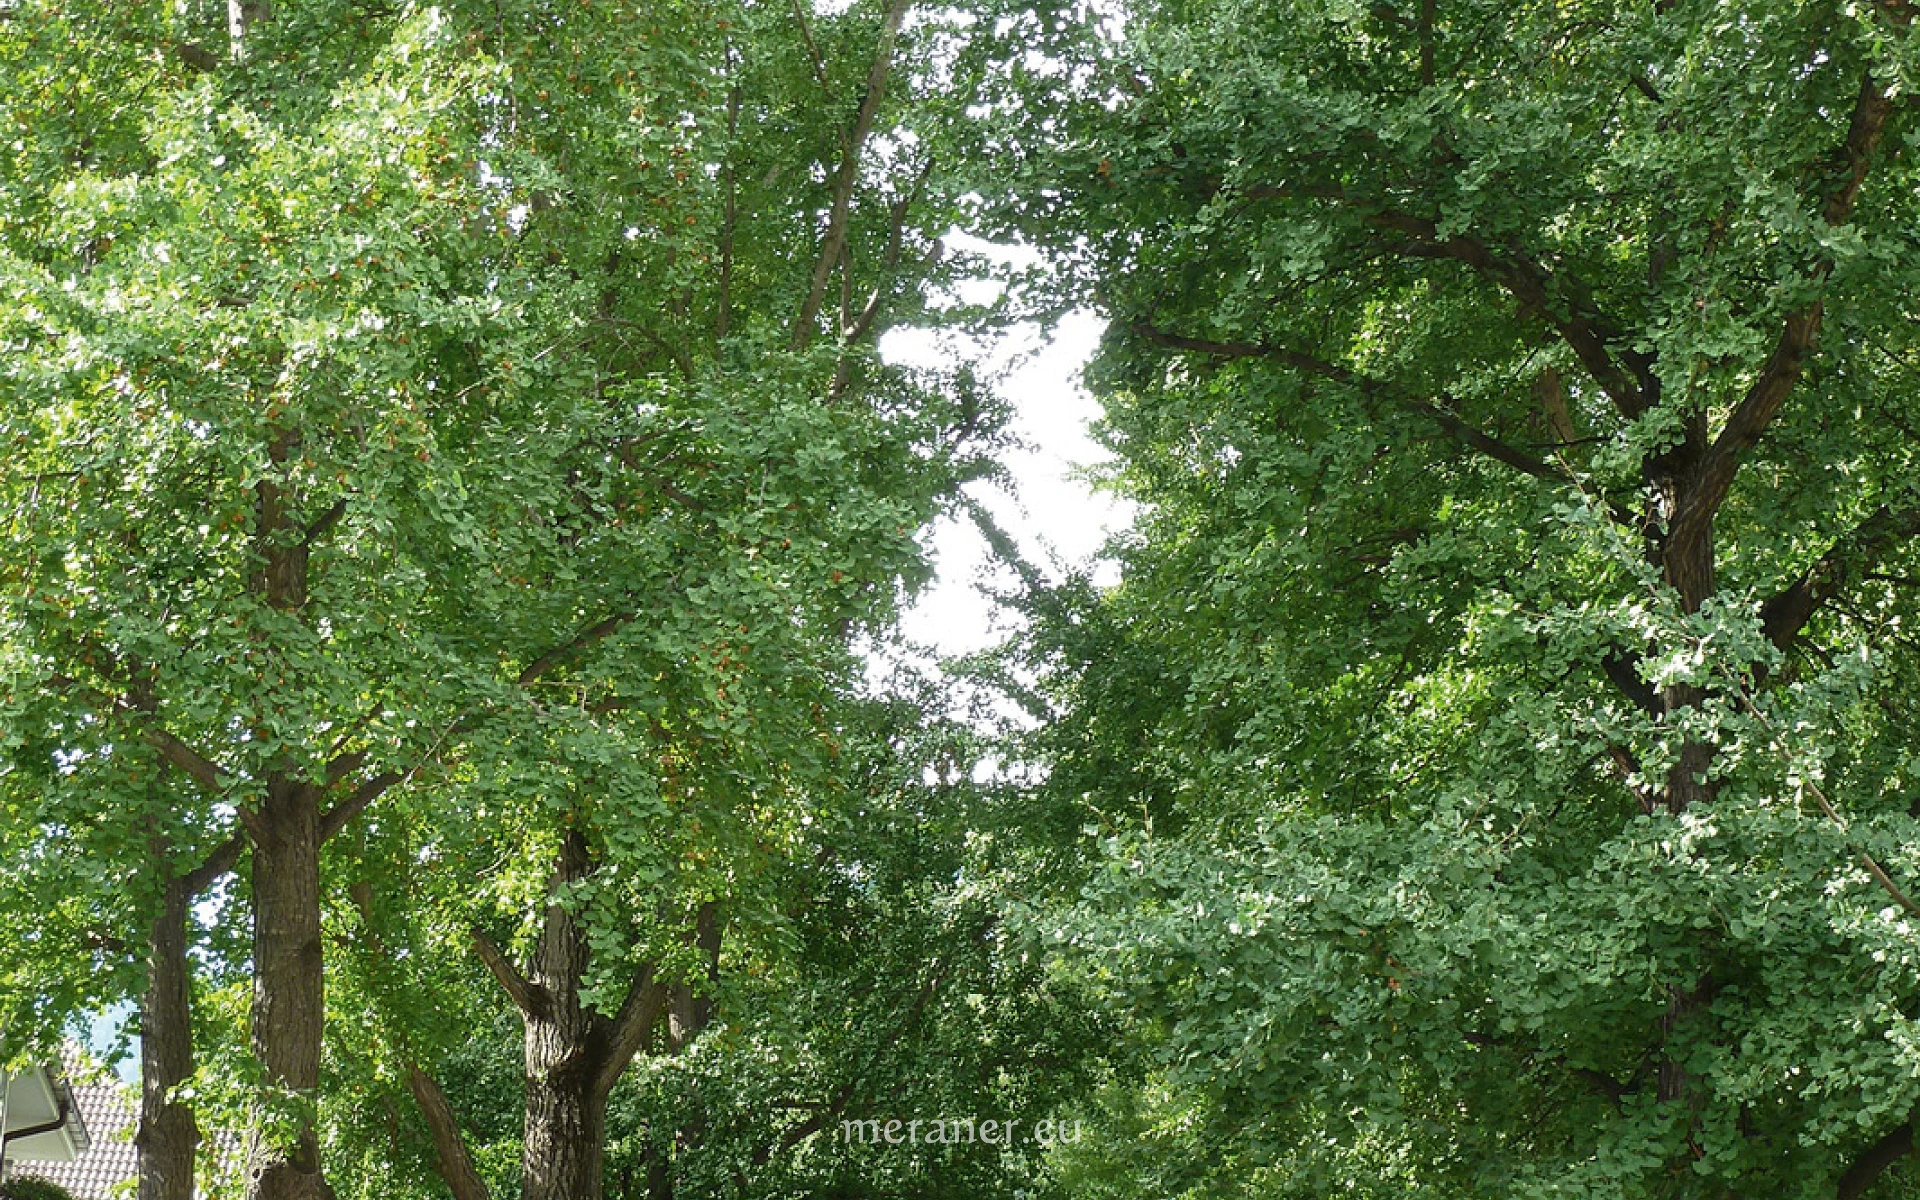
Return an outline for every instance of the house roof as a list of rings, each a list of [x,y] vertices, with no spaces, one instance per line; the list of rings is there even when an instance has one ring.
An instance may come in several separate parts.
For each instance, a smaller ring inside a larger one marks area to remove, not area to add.
[[[118,1200],[126,1191],[119,1185],[137,1178],[137,1152],[132,1140],[136,1127],[136,1113],[125,1097],[124,1085],[110,1078],[94,1078],[94,1082],[71,1084],[71,1092],[81,1120],[90,1135],[90,1145],[71,1161],[8,1161],[7,1177],[42,1179],[65,1188],[78,1200]],[[69,1079],[90,1078],[75,1062],[71,1064]]]
[[[68,1083],[77,1112],[91,1142],[71,1161],[6,1161],[5,1178],[34,1178],[57,1184],[78,1200],[125,1200],[138,1176],[138,1152],[133,1140],[138,1128],[138,1116],[131,1088],[116,1078],[87,1063],[76,1047],[67,1047],[65,1079],[78,1082]],[[204,1131],[200,1154],[200,1169],[211,1169],[218,1175],[229,1175],[239,1169],[241,1139],[226,1130]]]
[[[5,1159],[67,1160],[84,1151],[88,1145],[88,1132],[78,1112],[64,1073],[58,1065],[42,1064],[17,1073],[0,1072],[0,1082],[4,1082],[4,1100],[0,1102],[0,1127],[7,1131],[3,1143]]]

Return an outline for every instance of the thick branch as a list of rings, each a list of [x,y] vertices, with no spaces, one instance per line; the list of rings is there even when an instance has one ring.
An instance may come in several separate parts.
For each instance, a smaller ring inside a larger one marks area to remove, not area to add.
[[[1730,488],[1743,457],[1760,441],[1791,393],[1818,338],[1824,315],[1824,300],[1817,296],[1787,316],[1773,350],[1710,448],[1676,519],[1672,540],[1703,536],[1705,531],[1690,527],[1710,523]],[[1869,74],[1864,76],[1840,156],[1842,177],[1824,201],[1821,217],[1832,228],[1848,222],[1894,103]],[[1809,283],[1817,290],[1834,268],[1834,259],[1823,255],[1809,274]]]
[[[377,798],[405,779],[409,773],[387,771],[371,777],[364,781],[348,796],[323,813],[319,822],[319,836],[322,843],[330,839],[348,825]]]
[[[329,532],[345,514],[348,506],[346,497],[341,497],[324,512],[307,526],[302,537],[303,544],[310,547]]]
[[[477,719],[471,710],[451,722],[431,746],[404,770],[386,770],[362,780],[352,793],[322,814],[319,823],[319,835],[323,843],[338,833],[385,792],[407,781],[429,764],[440,761],[459,737],[474,726]],[[368,756],[364,750],[337,754],[327,765],[324,786],[331,787],[361,767]]]
[[[1832,547],[1787,587],[1766,601],[1761,608],[1762,628],[1769,640],[1782,651],[1789,650],[1805,626],[1824,603],[1850,586],[1889,549],[1901,543],[1920,536],[1920,505],[1897,510],[1883,505],[1834,543]]]
[[[148,725],[142,732],[146,741],[157,749],[165,760],[190,777],[205,790],[216,793],[222,791],[222,773],[212,761],[170,733]]]
[[[409,1062],[406,1066],[408,1086],[427,1126],[433,1143],[436,1169],[457,1200],[490,1200],[490,1193],[475,1167],[449,1101],[435,1079],[419,1065]]]
[[[518,675],[517,681],[522,687],[535,682],[579,652],[606,638],[634,619],[637,614],[633,612],[620,612],[609,616],[583,630],[567,641],[539,655]]]
[[[482,930],[475,929],[470,932],[474,949],[485,965],[523,1014],[531,1016],[544,1012],[547,1006],[546,992],[530,983]]]
[[[236,833],[214,848],[202,862],[184,877],[183,885],[190,900],[198,896],[234,869],[246,844],[245,837]]]
[[[1152,344],[1222,359],[1256,358],[1276,362],[1307,374],[1349,385],[1368,395],[1383,398],[1434,423],[1445,435],[1515,470],[1534,477],[1568,484],[1575,482],[1564,468],[1534,457],[1469,424],[1443,407],[1406,395],[1382,381],[1362,376],[1346,367],[1301,352],[1260,343],[1223,343],[1171,334],[1143,322],[1134,322],[1129,329]]]
[[[1837,1187],[1837,1200],[1855,1200],[1866,1193],[1879,1176],[1900,1159],[1912,1153],[1914,1146],[1914,1124],[1909,1120],[1883,1136],[1861,1155],[1839,1180]]]
[[[231,53],[236,61],[242,61],[246,58],[249,40],[257,26],[272,18],[270,0],[228,0],[228,18]]]
[[[1440,258],[1461,262],[1506,290],[1525,312],[1539,317],[1553,327],[1622,415],[1632,419],[1650,407],[1657,388],[1649,360],[1617,356],[1612,344],[1618,334],[1587,305],[1573,299],[1548,270],[1517,252],[1500,255],[1478,239],[1462,235],[1441,237],[1437,222],[1392,212],[1376,214],[1373,222],[1407,235],[1412,239],[1402,251],[1410,257]]]
[[[176,41],[166,44],[169,51],[183,64],[200,73],[212,73],[218,70],[220,61],[217,55],[196,43],[181,41]]]
[[[1656,690],[1641,677],[1636,665],[1636,659],[1617,652],[1611,652],[1601,660],[1602,671],[1621,693],[1625,697],[1644,712],[1657,715],[1664,711]]]
[[[1501,1050],[1513,1054],[1527,1067],[1550,1066],[1563,1069],[1574,1079],[1590,1090],[1605,1097],[1617,1106],[1627,1097],[1636,1093],[1638,1086],[1636,1078],[1623,1083],[1607,1072],[1569,1063],[1563,1055],[1555,1054],[1543,1056],[1532,1050],[1495,1036],[1468,1031],[1460,1035],[1466,1043],[1480,1048]]]
[[[1564,281],[1516,249],[1501,254],[1479,239],[1459,233],[1443,236],[1437,221],[1388,208],[1340,188],[1255,185],[1244,193],[1253,199],[1301,196],[1330,201],[1359,213],[1372,225],[1398,233],[1407,240],[1393,244],[1393,251],[1406,257],[1457,260],[1511,294],[1523,310],[1544,320],[1558,333],[1621,414],[1631,419],[1651,407],[1659,391],[1651,357],[1613,349],[1620,333],[1586,301],[1587,289],[1575,281]]]
[[[891,208],[888,242],[883,261],[885,271],[891,272],[897,269],[901,258],[905,223],[912,206],[933,169],[933,159],[929,157],[909,190]],[[886,284],[884,279],[875,285],[859,314],[842,329],[843,341],[850,343],[859,341],[871,331],[885,294]]]
[[[53,675],[47,680],[48,686],[77,695],[104,718],[127,712],[146,714],[148,720],[140,730],[141,738],[158,751],[164,761],[180,770],[208,792],[218,794],[225,788],[224,774],[212,760],[176,736],[153,723],[151,719],[157,707],[152,698],[137,687],[130,695],[113,696],[64,675]]]
[[[337,784],[359,770],[364,766],[368,755],[365,749],[337,754],[329,760],[324,770],[322,787],[330,787]]]
[[[626,1068],[645,1043],[649,1033],[659,1019],[667,1004],[668,988],[656,981],[654,968],[650,965],[641,970],[632,983],[617,1015],[613,1018],[604,1056],[601,1062],[593,1085],[601,1096],[610,1094]]]
[[[858,179],[863,153],[884,95],[896,38],[912,0],[892,0],[884,19],[869,74],[865,92],[846,143],[832,189],[828,223],[814,267],[808,292],[797,317],[792,340],[793,349],[804,349],[811,341],[833,269],[840,261],[847,243],[851,201]]]

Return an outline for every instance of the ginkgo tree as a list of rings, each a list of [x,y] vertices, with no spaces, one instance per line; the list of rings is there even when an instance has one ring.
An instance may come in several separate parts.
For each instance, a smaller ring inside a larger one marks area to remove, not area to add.
[[[128,996],[142,1001],[141,1196],[190,1196],[202,1106],[228,1079],[248,1113],[247,1194],[306,1198],[327,1193],[318,1131],[331,923],[407,898],[367,865],[463,839],[520,855],[497,915],[472,940],[525,1020],[527,1100],[522,1182],[527,1196],[598,1196],[601,1119],[612,1083],[667,1010],[697,1011],[696,977],[647,957],[683,936],[710,948],[746,864],[791,828],[793,780],[832,756],[824,704],[846,680],[846,639],[886,618],[919,564],[918,529],[979,462],[995,419],[968,387],[882,368],[871,348],[883,328],[922,309],[922,283],[949,270],[935,236],[954,221],[975,100],[1008,81],[991,69],[991,12],[913,13],[903,0],[822,14],[749,5],[235,3],[133,11],[117,4],[16,4],[0,20],[4,122],[19,133],[0,150],[0,432],[10,464],[0,483],[0,661],[8,904],[50,917],[6,952],[9,1037],[47,1036],[72,1013]],[[214,963],[247,988],[249,1055],[196,1064],[190,1008]]]
[[[1112,322],[1093,376],[1119,484],[1144,505],[1113,594],[1081,596],[1036,635],[1055,692],[1042,742],[1055,796],[1096,813],[1108,864],[1051,926],[1086,970],[1139,1010],[1159,1074],[1112,1103],[1112,1130],[1156,1131],[1186,1151],[1079,1163],[1089,1188],[1118,1173],[1156,1194],[1563,1196],[1889,1195],[1914,1138],[1918,831],[1913,820],[1914,370],[1916,14],[1909,4],[1326,2],[1138,4],[1086,54],[1083,102],[1060,110],[1049,154],[1014,157],[1026,181],[1005,220],[1053,248],[1064,297],[1098,305]]]

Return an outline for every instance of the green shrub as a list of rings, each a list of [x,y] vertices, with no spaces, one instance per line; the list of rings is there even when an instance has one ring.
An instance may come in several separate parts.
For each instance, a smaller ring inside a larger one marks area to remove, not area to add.
[[[58,1185],[39,1179],[23,1178],[0,1182],[0,1200],[74,1200],[72,1194]]]

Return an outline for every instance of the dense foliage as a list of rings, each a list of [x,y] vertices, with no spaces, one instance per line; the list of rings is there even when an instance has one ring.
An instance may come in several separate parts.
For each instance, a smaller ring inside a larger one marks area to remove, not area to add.
[[[1141,1150],[1080,1164],[1092,1194],[1678,1196],[1861,1194],[1912,1147],[1920,986],[1916,974],[1913,601],[1916,194],[1913,12],[1905,5],[1202,2],[1136,5],[1092,102],[1070,114],[1052,179],[1007,209],[1007,221],[1052,244],[1068,283],[1112,320],[1095,372],[1120,485],[1144,504],[1115,592],[1072,597],[1033,642],[1052,678],[1051,788],[1098,814],[1108,862],[1053,928],[1117,1005],[1137,1010],[1158,1071],[1109,1103],[1109,1139]]]
[[[44,1055],[77,1020],[119,1004],[140,1014],[142,1199],[325,1197],[1181,1196],[1892,1197],[1912,1194],[1920,1067],[1916,426],[1920,49],[1908,0],[1801,6],[1746,0],[1136,0],[1120,6],[885,2],[192,0],[166,7],[20,0],[0,8],[0,444],[0,1052]],[[879,677],[871,655],[924,575],[922,531],[992,467],[1005,413],[966,370],[906,371],[876,353],[888,328],[977,325],[1078,306],[1109,321],[1092,371],[1117,487],[1139,506],[1111,589],[1020,568],[1023,634],[970,678]],[[954,306],[953,226],[1024,239],[1045,255],[990,312]],[[849,1143],[849,1122],[1080,1118],[1077,1141]]]
[[[965,375],[886,368],[872,350],[880,331],[916,318],[955,269],[937,239],[960,215],[975,106],[1006,86],[994,6],[914,14],[905,0],[815,13],[749,4],[595,4],[20,4],[0,18],[0,228],[0,435],[10,466],[0,484],[0,733],[6,904],[24,930],[0,951],[7,1050],[46,1045],[75,1013],[135,1001],[143,1053],[142,1195],[187,1197],[203,1133],[249,1130],[240,1186],[251,1196],[394,1195],[437,1174],[457,1195],[598,1196],[606,1147],[652,1140],[649,1194],[670,1192],[729,1107],[746,1108],[756,1042],[823,1019],[810,996],[926,972],[911,956],[954,942],[976,994],[1044,1006],[1039,981],[957,916],[837,961],[804,919],[810,908],[901,905],[900,896],[795,876],[855,824],[852,741],[866,738],[855,639],[882,634],[923,571],[918,533],[962,482],[985,472],[1000,416]],[[635,1056],[690,1057],[677,1088],[610,1132],[606,1111]],[[497,1061],[503,1013],[523,1025],[520,1080],[502,1095],[449,1072]],[[851,1076],[869,1027],[801,1042]],[[953,891],[965,838],[949,830],[924,888]]]

